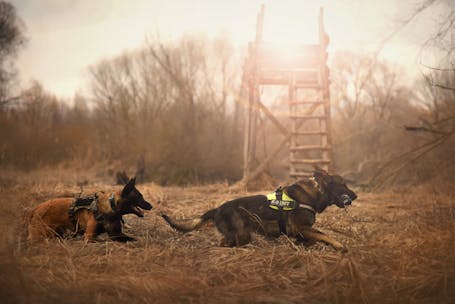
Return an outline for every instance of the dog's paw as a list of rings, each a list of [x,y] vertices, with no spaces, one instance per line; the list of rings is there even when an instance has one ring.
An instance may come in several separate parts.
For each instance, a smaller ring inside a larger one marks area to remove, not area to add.
[[[337,242],[337,243],[331,245],[335,248],[335,249],[343,253],[349,252],[348,251],[347,247],[342,244]]]
[[[303,237],[304,236],[298,236],[295,242],[296,245],[301,245],[305,247],[309,247],[315,244],[316,242],[316,240],[311,239]]]
[[[129,236],[124,235],[120,235],[118,236],[110,236],[111,240],[119,242],[129,242],[138,241],[134,238]]]
[[[123,228],[126,229],[132,229],[133,227],[127,223],[123,223]]]

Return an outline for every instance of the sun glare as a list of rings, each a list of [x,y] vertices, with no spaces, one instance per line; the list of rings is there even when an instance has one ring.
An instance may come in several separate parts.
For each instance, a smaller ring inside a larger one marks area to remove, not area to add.
[[[317,43],[318,39],[318,22],[319,6],[315,5],[311,5],[307,2],[303,2],[293,9],[287,6],[270,5],[265,8],[263,40],[277,45],[281,45],[285,48],[301,44]]]
[[[270,20],[266,18],[264,26],[263,40],[274,44],[283,46],[283,48],[289,48],[301,44],[316,43],[318,31],[317,26],[317,10],[315,16],[311,22],[303,22],[298,20],[294,20],[282,18],[274,18],[270,17]]]

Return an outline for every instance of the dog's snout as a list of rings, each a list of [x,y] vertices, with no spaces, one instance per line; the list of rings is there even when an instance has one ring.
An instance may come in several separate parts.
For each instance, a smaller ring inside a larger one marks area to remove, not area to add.
[[[153,208],[152,204],[145,200],[141,200],[143,201],[140,201],[138,205],[139,205],[139,207],[145,210],[149,210],[153,209]]]
[[[344,205],[351,205],[352,201],[352,200],[350,196],[346,194],[343,194],[341,198],[342,198],[342,201]]]
[[[356,199],[357,199],[357,197],[356,193],[352,192],[351,191],[350,195],[349,195],[352,201]]]

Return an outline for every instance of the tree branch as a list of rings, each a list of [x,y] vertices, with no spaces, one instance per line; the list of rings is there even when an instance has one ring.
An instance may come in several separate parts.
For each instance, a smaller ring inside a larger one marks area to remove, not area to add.
[[[404,128],[407,131],[421,131],[438,134],[446,136],[447,136],[452,134],[450,132],[446,132],[438,130],[428,128],[424,127],[408,126],[405,125]]]

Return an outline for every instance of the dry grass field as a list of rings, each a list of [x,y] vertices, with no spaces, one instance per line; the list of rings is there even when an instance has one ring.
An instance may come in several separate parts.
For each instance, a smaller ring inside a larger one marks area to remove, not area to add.
[[[316,244],[306,248],[295,244],[285,237],[270,241],[257,235],[251,244],[241,248],[222,248],[217,246],[218,240],[212,225],[184,235],[174,232],[159,216],[162,211],[177,217],[191,217],[220,204],[226,200],[248,194],[273,190],[267,187],[261,191],[249,192],[222,184],[192,187],[160,187],[153,184],[140,184],[138,187],[155,208],[142,219],[127,215],[128,234],[138,237],[138,242],[123,244],[106,241],[102,235],[99,242],[87,243],[80,239],[50,240],[41,244],[31,245],[23,241],[24,224],[23,217],[25,210],[51,197],[79,193],[78,181],[87,177],[63,170],[20,175],[4,171],[0,176],[1,245],[0,250],[0,297],[2,303],[282,303],[455,303],[455,186],[439,182],[412,188],[400,188],[374,193],[358,192],[359,197],[349,209],[342,210],[332,206],[317,218],[316,227],[343,242],[350,250],[346,253],[338,252],[323,244]],[[106,177],[98,176],[84,188],[85,193],[113,187]]]

